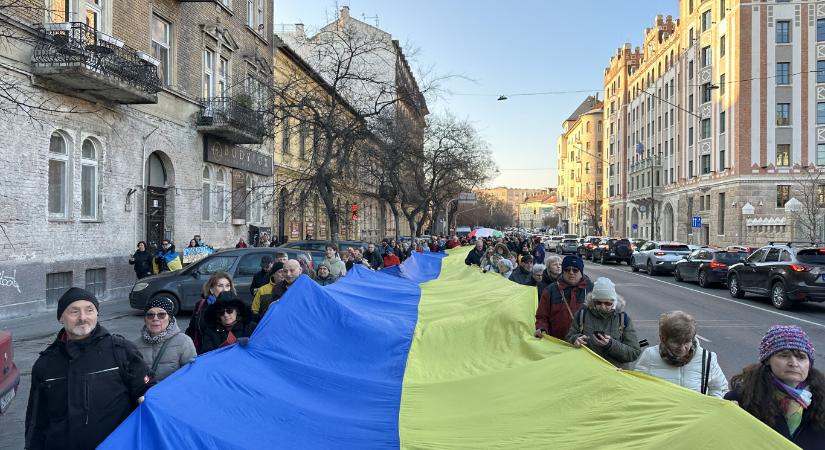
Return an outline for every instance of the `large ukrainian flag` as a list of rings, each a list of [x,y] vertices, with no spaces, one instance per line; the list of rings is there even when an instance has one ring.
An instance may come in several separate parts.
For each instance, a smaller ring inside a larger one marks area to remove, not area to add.
[[[534,287],[523,287],[463,264],[467,248],[451,251],[451,255],[417,254],[398,269],[373,272],[358,267],[342,280],[323,289],[303,276],[281,301],[271,307],[246,347],[233,346],[204,355],[149,391],[144,402],[100,447],[108,449],[138,448],[143,449],[369,449],[398,448],[421,449],[516,449],[539,448],[570,449],[776,449],[796,447],[730,402],[706,397],[671,384],[617,369],[591,353],[548,338],[540,341],[532,337],[536,295]]]

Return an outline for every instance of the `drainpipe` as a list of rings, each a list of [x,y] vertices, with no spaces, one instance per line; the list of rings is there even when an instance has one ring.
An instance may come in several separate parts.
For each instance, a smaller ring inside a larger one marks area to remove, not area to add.
[[[156,126],[150,133],[142,137],[142,148],[141,171],[141,184],[142,192],[144,196],[144,209],[145,207],[146,189],[147,185],[146,180],[146,157],[147,159],[146,150],[146,145],[148,140],[152,135],[155,132],[160,128]],[[133,244],[136,243],[138,222],[136,218],[133,221]],[[139,215],[137,206],[135,207],[135,211],[136,216]]]

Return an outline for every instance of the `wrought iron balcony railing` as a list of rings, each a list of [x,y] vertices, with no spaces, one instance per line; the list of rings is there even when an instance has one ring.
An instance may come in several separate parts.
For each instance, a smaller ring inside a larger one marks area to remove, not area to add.
[[[230,142],[237,144],[254,144],[261,143],[264,134],[263,117],[260,112],[247,106],[236,98],[228,97],[213,97],[200,99],[202,108],[198,115],[197,122],[199,131],[218,136]]]
[[[63,86],[68,93],[87,94],[121,103],[157,103],[157,94],[161,88],[161,82],[158,75],[158,62],[149,56],[126,45],[118,39],[96,30],[82,22],[64,22],[35,25],[40,29],[42,36],[35,48],[32,57],[32,64],[35,74],[54,81]]]

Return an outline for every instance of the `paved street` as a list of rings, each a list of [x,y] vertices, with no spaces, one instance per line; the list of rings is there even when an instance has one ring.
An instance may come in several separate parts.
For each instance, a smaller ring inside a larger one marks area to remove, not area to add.
[[[825,304],[804,304],[791,311],[780,311],[773,308],[767,299],[748,296],[743,300],[731,299],[724,288],[704,289],[692,283],[676,283],[670,275],[650,276],[642,272],[634,274],[627,265],[600,265],[587,262],[585,272],[594,280],[600,276],[607,276],[616,283],[618,291],[628,301],[628,311],[636,326],[640,338],[646,338],[654,345],[658,343],[657,322],[659,314],[667,310],[681,309],[694,315],[699,322],[699,331],[704,346],[718,353],[721,366],[728,378],[738,372],[742,367],[755,361],[758,344],[765,330],[772,324],[797,324],[804,328],[817,346],[819,359],[825,357]],[[14,333],[16,362],[22,374],[21,388],[8,414],[0,418],[0,448],[17,449],[23,446],[24,419],[32,365],[41,350],[52,340],[59,327],[53,312],[14,320],[2,325]],[[126,298],[101,303],[101,321],[110,331],[132,339],[137,336],[141,321],[140,313],[131,309]],[[179,317],[182,327],[188,323],[189,314]]]

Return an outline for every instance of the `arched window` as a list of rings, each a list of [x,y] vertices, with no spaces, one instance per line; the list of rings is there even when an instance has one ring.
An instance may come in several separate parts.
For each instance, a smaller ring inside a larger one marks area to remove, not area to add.
[[[93,142],[89,139],[85,139],[82,144],[81,159],[81,219],[97,219],[98,213],[98,171],[97,150]]]
[[[68,192],[68,172],[69,166],[67,144],[65,139],[59,132],[54,132],[50,137],[48,168],[48,210],[51,217],[64,218],[68,216],[67,206]]]
[[[214,205],[215,207],[213,218],[214,221],[219,222],[225,222],[226,218],[226,207],[227,203],[226,192],[226,181],[225,172],[223,169],[219,169],[216,176],[214,189],[215,197]]]
[[[203,170],[202,179],[202,221],[210,221],[211,192],[211,179],[209,167],[204,166]]]

